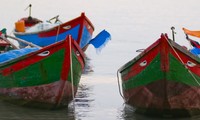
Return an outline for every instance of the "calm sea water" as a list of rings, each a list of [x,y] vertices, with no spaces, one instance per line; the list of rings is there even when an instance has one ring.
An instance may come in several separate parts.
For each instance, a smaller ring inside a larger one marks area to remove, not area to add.
[[[14,22],[23,17],[28,16],[28,11],[23,10],[30,4],[32,4],[32,16],[43,20],[47,20],[57,15],[60,15],[60,20],[64,22],[72,19],[78,16],[83,12],[84,12],[94,25],[95,29],[94,36],[98,34],[101,30],[105,29],[111,33],[112,39],[102,50],[100,54],[96,54],[94,47],[90,46],[86,53],[91,59],[90,63],[94,71],[93,73],[82,75],[80,86],[75,100],[66,109],[53,111],[25,108],[2,102],[0,102],[0,120],[59,120],[118,120],[153,120],[156,118],[150,118],[135,114],[133,109],[125,105],[123,100],[120,96],[117,81],[117,70],[124,64],[133,58],[138,54],[135,50],[145,48],[158,39],[161,33],[167,33],[170,38],[171,36],[171,26],[174,26],[177,33],[175,37],[177,42],[182,45],[189,46],[182,31],[182,27],[195,30],[200,29],[200,21],[199,12],[200,14],[199,0],[72,0],[39,0],[1,0],[0,21],[0,28],[7,28],[8,34],[11,34],[14,27]],[[198,116],[194,118],[183,118],[179,120],[193,120],[200,119]]]

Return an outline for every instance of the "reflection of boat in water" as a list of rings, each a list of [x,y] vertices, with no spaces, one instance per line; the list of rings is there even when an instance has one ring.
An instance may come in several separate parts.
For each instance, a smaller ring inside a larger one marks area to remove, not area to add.
[[[86,54],[85,61],[85,67],[83,71],[83,74],[87,74],[93,72],[94,72],[93,67],[92,63],[91,65],[91,60]]]
[[[67,117],[67,120],[75,120],[75,114],[73,110],[69,109],[62,109],[52,110],[36,109],[32,109],[25,107],[21,107],[2,101],[0,101],[0,120],[66,120]]]
[[[120,113],[118,117],[122,120],[162,120],[159,118],[153,117],[149,117],[139,114],[135,113],[136,109],[133,107],[127,104],[123,104],[122,108],[121,109]],[[180,120],[180,119],[173,119],[171,117],[170,120]],[[164,120],[169,120],[169,119],[161,119]],[[189,120],[187,119],[181,119],[182,120]]]
[[[92,87],[84,84],[79,84],[79,86],[75,99],[69,104],[68,109],[68,110],[72,110],[74,113],[75,118],[84,118],[88,119],[88,118],[87,115],[88,117],[87,113],[92,111],[92,105],[94,100],[95,99],[91,98],[91,95]]]
[[[75,100],[76,107],[80,107],[78,108],[83,107],[84,107],[84,110],[86,106],[89,108],[92,101],[94,101],[94,99],[89,98],[91,97],[90,94],[92,88],[86,85],[80,84],[79,86]]]

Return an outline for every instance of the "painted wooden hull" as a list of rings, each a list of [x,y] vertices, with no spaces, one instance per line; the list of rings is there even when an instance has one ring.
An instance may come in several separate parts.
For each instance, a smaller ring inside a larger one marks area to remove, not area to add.
[[[200,66],[200,59],[192,54],[188,51],[173,41],[168,39],[167,35],[162,34],[160,39],[159,39],[140,54],[132,60],[127,63],[119,69],[121,75],[123,94],[124,99],[126,103],[134,107],[137,113],[153,116],[166,117],[181,117],[199,115],[200,113]]]
[[[67,35],[72,35],[73,39],[77,42],[82,49],[87,46],[87,45],[92,38],[92,33],[93,35],[94,28],[92,24],[88,18],[86,17],[84,13],[82,13],[81,16],[78,17],[53,28],[46,30],[32,33],[20,32],[14,31],[14,35],[19,38],[43,47],[64,39],[65,39]]]
[[[70,40],[72,36],[70,36],[65,39],[67,40],[61,41],[56,43],[45,47],[37,51],[7,62],[0,65],[0,98],[6,101],[8,101],[19,105],[39,108],[54,109],[62,107],[66,107],[76,93],[83,69],[85,64],[84,59],[84,54],[80,47],[74,40]],[[71,74],[71,67],[73,75]]]

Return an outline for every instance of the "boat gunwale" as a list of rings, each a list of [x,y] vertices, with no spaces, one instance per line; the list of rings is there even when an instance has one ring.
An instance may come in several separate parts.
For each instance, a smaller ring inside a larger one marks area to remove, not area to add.
[[[23,55],[14,59],[12,59],[2,63],[0,63],[0,69],[6,65],[12,64],[13,63],[17,63],[17,62],[22,60],[33,56],[40,53],[41,52],[45,51],[49,49],[50,49],[55,46],[59,46],[60,44],[64,44],[68,38],[67,37],[61,41],[57,42],[54,44],[52,44],[48,46],[43,47],[43,48],[33,52]],[[76,50],[77,48],[82,57],[84,64],[85,62],[85,58],[84,60],[85,55],[82,50],[78,47],[77,43],[73,40],[73,44],[76,48]]]
[[[85,19],[92,28],[94,32],[94,26],[91,22],[85,15],[85,13],[81,13],[81,16],[78,17],[68,21],[64,23],[63,23],[51,28],[39,31],[31,32],[26,33],[28,32],[17,32],[14,28],[13,33],[15,35],[28,35],[39,34],[44,32],[48,32],[52,30],[57,29],[59,27],[65,26],[74,22],[75,21],[80,21],[78,20],[83,18],[83,21],[85,21]],[[83,22],[79,22],[83,24],[85,23]],[[70,27],[69,31],[71,29]]]
[[[169,41],[168,45],[169,43],[171,44],[173,48],[177,49],[183,53],[184,54],[188,56],[195,61],[199,63],[200,63],[200,58],[196,56],[187,50],[186,50],[181,46],[167,37],[167,35],[162,33],[160,38],[155,42],[148,47],[141,53],[128,62],[118,69],[118,70],[121,74],[125,69],[129,67],[140,59],[146,54],[153,49],[159,44],[160,44],[160,40],[164,38],[161,37],[163,37]]]

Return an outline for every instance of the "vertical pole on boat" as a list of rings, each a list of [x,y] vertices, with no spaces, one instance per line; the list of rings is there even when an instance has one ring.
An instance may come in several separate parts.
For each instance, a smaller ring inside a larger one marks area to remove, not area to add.
[[[71,40],[72,38],[70,34],[69,37],[69,44],[70,52],[69,50],[70,54],[70,68],[71,82],[72,91],[72,95],[73,101],[72,99],[73,102],[73,106],[75,110],[75,106],[74,99],[75,98],[74,91],[74,87],[73,74],[73,67],[72,63],[73,65],[72,60],[72,53]]]
[[[31,9],[32,5],[30,3],[29,8],[29,16],[31,16]]]
[[[31,17],[31,9],[32,5],[31,4],[25,9],[26,11],[29,7],[29,17]]]
[[[171,28],[172,32],[173,41],[175,41],[175,36],[176,32],[174,31],[175,29],[176,28],[172,26]]]

